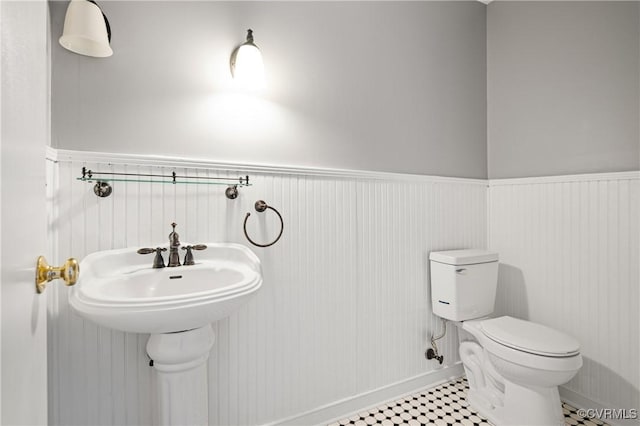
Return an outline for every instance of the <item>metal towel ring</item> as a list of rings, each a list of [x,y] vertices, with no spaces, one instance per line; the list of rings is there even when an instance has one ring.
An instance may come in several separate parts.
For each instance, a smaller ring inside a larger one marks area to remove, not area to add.
[[[248,235],[246,227],[247,221],[251,213],[247,211],[244,221],[243,227],[245,236],[250,243],[256,246],[261,247],[268,247],[274,244],[279,240],[282,235],[284,227],[283,219],[279,212],[274,208],[270,206],[263,200],[258,200],[255,204],[255,210],[258,212],[263,212],[267,209],[273,210],[277,215],[280,220],[281,224],[281,229],[278,235],[274,241],[270,243],[266,244],[260,244],[253,241]]]

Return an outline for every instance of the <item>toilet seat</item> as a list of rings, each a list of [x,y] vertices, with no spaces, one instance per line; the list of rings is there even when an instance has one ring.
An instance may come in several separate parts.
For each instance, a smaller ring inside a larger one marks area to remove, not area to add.
[[[480,325],[481,331],[486,337],[499,344],[516,350],[540,356],[557,358],[570,357],[580,354],[580,347],[578,341],[566,334],[543,325],[507,316],[482,321]]]

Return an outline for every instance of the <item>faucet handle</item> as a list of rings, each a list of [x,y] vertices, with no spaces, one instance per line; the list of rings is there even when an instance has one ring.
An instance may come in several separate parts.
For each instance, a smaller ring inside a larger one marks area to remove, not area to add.
[[[195,245],[191,245],[181,246],[182,250],[204,250],[208,247],[206,245],[202,244],[199,244]]]
[[[187,251],[184,258],[183,265],[193,265],[195,264],[192,252],[192,250],[203,250],[207,248],[207,246],[203,244],[198,244],[196,245],[192,245],[182,246],[182,249]]]
[[[165,251],[168,249],[166,248],[156,247],[158,248],[142,248],[138,250],[137,251],[138,254],[148,254]]]
[[[155,253],[156,251],[156,249],[152,248],[141,248],[136,252],[139,254],[148,254]]]
[[[158,248],[142,248],[137,251],[138,254],[147,254],[156,253],[156,255],[153,262],[153,268],[163,268],[165,267],[164,260],[161,253],[167,250],[166,248],[156,247]]]

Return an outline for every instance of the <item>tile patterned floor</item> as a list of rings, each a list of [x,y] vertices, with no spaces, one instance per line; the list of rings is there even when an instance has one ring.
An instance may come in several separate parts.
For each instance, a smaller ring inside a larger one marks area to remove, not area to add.
[[[354,425],[358,426],[379,425],[387,426],[400,425],[409,425],[414,426],[427,425],[450,426],[490,426],[491,424],[468,405],[466,401],[466,393],[468,389],[467,379],[463,377],[428,390],[393,401],[333,423],[328,426],[341,426]],[[566,425],[607,426],[600,420],[580,417],[577,413],[577,409],[563,402]]]

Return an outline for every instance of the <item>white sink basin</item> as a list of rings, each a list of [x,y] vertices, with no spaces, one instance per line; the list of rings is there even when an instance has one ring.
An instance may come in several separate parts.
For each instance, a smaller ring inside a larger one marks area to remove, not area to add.
[[[255,254],[245,246],[229,243],[209,243],[206,250],[194,252],[195,265],[190,266],[168,267],[156,269],[152,268],[154,254],[142,255],[137,253],[137,248],[130,248],[97,252],[87,256],[80,264],[80,276],[75,286],[71,288],[69,299],[71,305],[80,315],[101,325],[123,331],[155,334],[183,331],[201,327],[226,317],[246,302],[262,285],[262,274],[259,260]],[[166,262],[168,255],[167,250],[163,254]],[[180,250],[181,260],[185,252]]]

